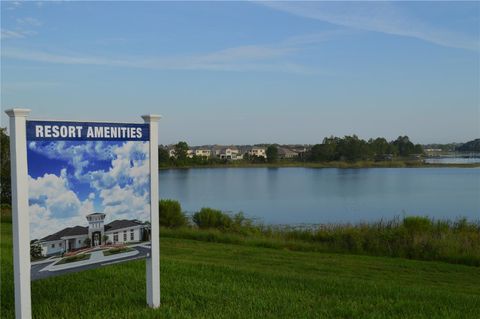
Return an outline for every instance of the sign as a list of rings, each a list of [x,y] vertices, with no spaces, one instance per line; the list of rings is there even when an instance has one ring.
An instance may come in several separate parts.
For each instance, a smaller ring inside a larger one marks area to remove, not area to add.
[[[150,181],[149,124],[64,122],[48,121],[26,121],[30,230],[31,280],[47,277],[145,257],[150,253]]]
[[[16,318],[31,318],[30,281],[146,257],[147,302],[150,307],[159,307],[160,301],[158,190],[158,115],[143,115],[144,123],[116,123],[61,121],[27,121],[28,109],[13,109],[6,111],[10,118],[10,148],[12,164],[12,214]]]
[[[148,124],[114,123],[71,122],[39,121],[27,121],[27,139],[30,141],[115,141],[149,141],[149,133]]]

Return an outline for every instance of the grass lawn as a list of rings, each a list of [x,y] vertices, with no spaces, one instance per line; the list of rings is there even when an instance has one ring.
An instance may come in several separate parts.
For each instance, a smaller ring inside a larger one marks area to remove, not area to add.
[[[480,268],[462,265],[391,258],[293,251],[246,246],[204,242],[174,238],[161,238],[161,282],[162,306],[155,311],[145,306],[145,260],[139,260],[72,274],[32,282],[32,312],[34,318],[443,318],[478,318],[480,306]],[[11,223],[1,223],[1,318],[13,318],[14,314]]]
[[[134,250],[133,248],[127,247],[122,247],[118,248],[114,248],[104,251],[103,250],[103,255],[106,256],[108,256],[116,254],[128,252]]]

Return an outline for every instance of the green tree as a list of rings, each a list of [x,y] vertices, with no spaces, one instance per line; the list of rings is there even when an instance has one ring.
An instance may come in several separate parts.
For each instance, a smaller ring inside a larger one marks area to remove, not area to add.
[[[163,167],[164,166],[168,166],[168,165],[170,162],[170,158],[168,150],[162,147],[159,147],[158,150],[158,160],[159,166]]]
[[[30,244],[30,254],[32,259],[40,258],[42,255],[42,248],[39,241],[37,240],[32,240]]]
[[[424,154],[424,150],[422,145],[418,144],[417,143],[414,147],[414,153],[417,154],[422,154],[420,155]]]
[[[389,154],[389,150],[390,148],[389,144],[385,138],[381,138],[379,137],[375,139],[371,139],[369,142],[370,150],[373,155],[380,155]]]
[[[355,135],[351,136],[346,136],[339,141],[337,148],[341,159],[353,162],[359,160],[367,158],[368,148],[367,144],[364,140],[360,139]]]
[[[11,186],[10,163],[9,137],[6,133],[6,128],[0,128],[0,189],[1,187],[0,203],[5,204],[11,204]]]
[[[415,148],[414,144],[410,141],[408,136],[400,136],[391,144],[395,145],[398,151],[398,155],[403,156],[408,156],[415,153]]]
[[[232,218],[228,215],[219,210],[214,209],[210,208],[202,208],[200,211],[195,213],[192,218],[194,223],[200,228],[215,228],[224,230],[230,228],[232,224]]]
[[[187,143],[183,141],[179,141],[174,147],[175,154],[177,162],[181,163],[185,163],[187,159],[187,156],[189,147]]]
[[[83,241],[84,246],[89,247],[91,246],[91,240],[88,236],[84,241],[84,243]]]
[[[170,227],[175,227],[186,226],[188,222],[187,218],[181,210],[181,206],[179,202],[174,200],[164,199],[166,200],[160,200],[159,205],[159,220],[161,226]]]
[[[274,163],[278,161],[278,147],[274,145],[271,145],[267,147],[266,151],[267,161],[270,163]]]
[[[310,150],[307,157],[311,161],[332,161],[337,159],[337,146],[339,139],[334,137],[324,138],[323,143],[314,145]]]

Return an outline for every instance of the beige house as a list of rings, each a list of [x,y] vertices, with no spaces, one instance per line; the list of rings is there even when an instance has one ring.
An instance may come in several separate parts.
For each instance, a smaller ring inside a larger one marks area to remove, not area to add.
[[[252,156],[262,157],[266,158],[267,157],[266,153],[266,149],[263,147],[252,147],[248,152],[249,155]]]
[[[234,147],[226,147],[228,148],[223,148],[219,153],[218,157],[221,159],[234,160],[238,160],[243,158],[243,155],[241,155],[238,149]]]
[[[211,157],[212,151],[209,149],[196,149],[195,151],[195,155],[199,157],[202,157],[207,158]]]
[[[289,159],[293,158],[298,157],[299,154],[296,152],[286,148],[278,148],[278,152],[279,158],[285,159]]]

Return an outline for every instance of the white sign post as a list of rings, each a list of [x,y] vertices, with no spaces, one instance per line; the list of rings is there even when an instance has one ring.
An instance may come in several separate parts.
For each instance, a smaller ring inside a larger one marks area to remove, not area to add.
[[[149,123],[150,131],[150,142],[149,146],[150,150],[150,201],[151,237],[151,250],[150,257],[147,257],[146,262],[146,290],[147,302],[150,307],[155,308],[160,307],[160,253],[159,230],[159,207],[158,196],[159,192],[158,185],[158,122],[161,116],[155,115],[144,115],[142,117],[146,123]]]
[[[30,243],[28,195],[27,158],[26,131],[26,118],[31,111],[28,109],[24,109],[17,108],[7,110],[6,113],[10,118],[10,148],[11,170],[12,216],[14,274],[15,304],[15,317],[18,319],[31,319],[31,292],[30,269]]]
[[[30,248],[30,219],[28,197],[29,199],[27,152],[27,123],[26,119],[31,110],[15,108],[7,110],[6,114],[10,117],[10,142],[11,176],[13,244],[15,300],[15,319],[31,319],[31,271]],[[146,294],[148,307],[156,308],[160,306],[160,261],[158,183],[158,123],[161,116],[155,115],[144,115],[142,117],[149,128],[150,190],[150,241],[151,245],[150,254],[146,260]]]

